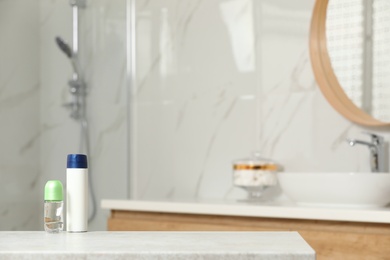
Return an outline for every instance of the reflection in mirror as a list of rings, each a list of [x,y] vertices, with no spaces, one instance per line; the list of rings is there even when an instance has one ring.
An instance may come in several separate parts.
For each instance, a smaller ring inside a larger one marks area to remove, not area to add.
[[[326,42],[332,67],[337,78],[344,91],[354,104],[378,120],[390,122],[390,0],[329,0],[327,11],[326,24]]]

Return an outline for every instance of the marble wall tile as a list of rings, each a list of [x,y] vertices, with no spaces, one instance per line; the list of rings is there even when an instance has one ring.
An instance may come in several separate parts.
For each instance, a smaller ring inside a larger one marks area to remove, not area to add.
[[[133,99],[136,112],[132,124],[138,134],[132,143],[137,147],[131,160],[137,162],[132,169],[137,181],[134,188],[138,198],[194,198],[206,196],[221,196],[231,185],[231,159],[249,155],[255,148],[255,140],[256,90],[257,78],[253,56],[255,31],[249,26],[249,30],[241,30],[245,25],[253,25],[253,17],[246,18],[237,26],[229,21],[229,17],[252,12],[249,1],[233,1],[231,6],[229,1],[187,1],[186,6],[179,1],[137,1],[137,82]],[[243,39],[237,42],[230,40],[238,37]]]
[[[385,129],[360,127],[350,122],[337,113],[324,99],[314,78],[309,57],[309,32],[311,15],[314,1],[301,0],[292,2],[284,0],[272,0],[254,1],[247,0],[189,1],[157,1],[137,0],[136,5],[136,62],[137,66],[136,83],[133,87],[131,128],[133,151],[130,155],[133,162],[131,170],[133,181],[131,188],[135,198],[154,199],[240,198],[246,194],[232,186],[231,161],[248,156],[256,149],[266,157],[274,159],[283,165],[286,171],[324,172],[335,171],[369,171],[369,153],[366,147],[349,147],[345,141],[345,137],[368,138],[361,134],[362,130],[375,131],[389,137]]]
[[[39,53],[37,51],[39,44],[39,37],[37,33],[39,29],[39,9],[34,1],[10,0],[0,1],[0,128],[0,230],[34,230],[39,225],[38,210],[38,205],[41,201],[39,186],[40,173],[39,168],[39,96],[40,86],[38,70]]]

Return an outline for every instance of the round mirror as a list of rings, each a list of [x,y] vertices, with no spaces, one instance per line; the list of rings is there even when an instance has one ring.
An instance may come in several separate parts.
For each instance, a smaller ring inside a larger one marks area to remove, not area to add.
[[[313,13],[311,28],[310,47],[312,65],[316,79],[324,95],[333,107],[343,115],[354,122],[369,126],[390,125],[390,0],[317,0]]]

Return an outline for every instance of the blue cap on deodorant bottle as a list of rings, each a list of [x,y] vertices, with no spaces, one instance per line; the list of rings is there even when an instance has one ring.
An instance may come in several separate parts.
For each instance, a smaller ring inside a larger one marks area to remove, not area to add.
[[[67,157],[67,168],[88,168],[87,156],[84,154],[69,154]]]

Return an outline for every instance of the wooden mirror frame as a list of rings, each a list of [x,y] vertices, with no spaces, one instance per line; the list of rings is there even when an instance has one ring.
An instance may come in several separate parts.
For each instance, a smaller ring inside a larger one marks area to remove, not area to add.
[[[332,68],[330,58],[328,52],[326,40],[326,20],[327,8],[329,0],[316,0],[315,6],[313,11],[310,32],[310,42],[309,46],[310,50],[310,58],[314,74],[321,91],[329,103],[342,115],[351,121],[364,126],[390,126],[390,122],[384,122],[377,119],[365,112],[354,104],[345,93],[340,84]]]

